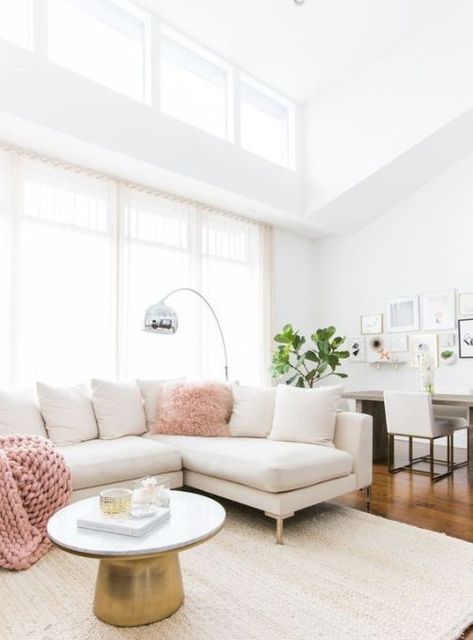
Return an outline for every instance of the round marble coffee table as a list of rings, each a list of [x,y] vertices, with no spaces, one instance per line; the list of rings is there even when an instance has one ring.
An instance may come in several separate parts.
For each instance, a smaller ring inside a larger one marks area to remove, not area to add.
[[[171,491],[171,518],[140,539],[123,535],[99,532],[77,527],[77,518],[89,512],[91,503],[98,500],[97,496],[74,503],[60,510],[48,522],[48,534],[52,542],[62,550],[75,554],[100,560],[95,590],[94,611],[98,618],[109,624],[126,627],[153,623],[171,615],[180,608],[184,599],[184,593],[178,553],[208,540],[222,528],[225,518],[225,509],[213,499],[187,492]]]

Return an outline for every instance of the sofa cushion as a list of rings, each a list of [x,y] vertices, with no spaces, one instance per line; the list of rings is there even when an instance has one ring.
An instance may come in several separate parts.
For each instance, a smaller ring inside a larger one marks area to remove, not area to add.
[[[44,419],[49,438],[57,445],[71,444],[97,438],[98,430],[94,412],[87,385],[80,385],[69,388],[53,386],[38,382],[36,386],[38,402]]]
[[[146,430],[146,419],[140,390],[136,382],[126,383],[119,383],[92,379],[91,384],[93,405],[98,424],[99,434],[100,439],[112,439],[130,435],[142,435]]]
[[[148,429],[156,423],[156,411],[158,400],[160,393],[166,386],[168,384],[176,383],[184,381],[184,378],[175,378],[177,379],[159,380],[145,380],[137,379],[136,381],[140,389],[143,400],[146,419]]]
[[[210,382],[199,382],[195,383],[178,383],[174,385],[167,385],[159,395],[156,411],[156,424],[149,431],[155,434],[172,434],[214,437],[228,435],[228,422],[231,416],[233,400],[231,390],[228,385]]]
[[[26,434],[37,435],[47,437],[47,433],[45,429],[44,422],[32,393],[19,391],[9,392],[0,391],[0,435],[21,434]]]
[[[330,386],[310,389],[298,388],[280,384],[277,389],[272,430],[269,435],[269,439],[280,441],[296,442],[323,445],[332,447],[335,429],[337,404],[343,390],[343,386]]]
[[[152,439],[177,448],[182,452],[183,468],[196,472],[241,484],[272,493],[284,492],[304,487],[351,474],[353,467],[353,457],[345,451],[317,445],[274,441],[260,438],[243,438],[222,437],[210,438],[190,436],[152,435],[148,434],[142,439]]]
[[[140,437],[130,436],[121,438],[110,440],[92,440],[59,448],[72,472],[74,490],[87,488],[126,480],[130,480],[149,475],[154,475],[181,470],[181,454],[175,447],[156,441],[148,441]]]
[[[232,385],[233,399],[233,410],[229,424],[229,432],[231,436],[244,437],[259,437],[266,438],[271,430],[272,426],[276,393],[276,388],[256,388],[237,385]]]

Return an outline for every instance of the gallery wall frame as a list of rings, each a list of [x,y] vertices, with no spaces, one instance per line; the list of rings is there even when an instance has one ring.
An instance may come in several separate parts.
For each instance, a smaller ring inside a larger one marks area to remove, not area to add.
[[[419,297],[415,295],[388,300],[386,327],[387,332],[406,332],[419,330]]]
[[[424,331],[434,331],[455,329],[456,319],[456,297],[455,290],[440,291],[425,293],[421,295],[420,300],[422,323],[422,327]]]
[[[350,354],[347,362],[366,362],[366,340],[364,336],[355,336],[353,337],[349,337],[346,342],[347,348]]]
[[[462,291],[458,293],[458,316],[461,318],[469,318],[473,317],[473,291]]]
[[[431,355],[434,367],[437,368],[439,363],[438,360],[438,334],[434,333],[418,333],[409,335],[409,365],[414,368],[419,368],[419,361],[418,357],[421,346]]]
[[[361,333],[365,335],[372,335],[381,334],[383,331],[383,313],[378,314],[364,315],[361,316]]]
[[[473,318],[466,319],[458,319],[458,333],[459,355],[460,359],[469,358],[473,358]]]

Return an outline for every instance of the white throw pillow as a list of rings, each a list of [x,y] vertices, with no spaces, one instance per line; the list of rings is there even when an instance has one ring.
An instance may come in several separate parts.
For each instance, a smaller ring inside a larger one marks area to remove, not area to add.
[[[185,380],[185,378],[175,378],[177,379],[163,380],[141,380],[137,379],[136,381],[140,389],[141,395],[143,399],[147,425],[148,429],[156,423],[156,409],[159,395],[161,391],[167,384],[181,382]]]
[[[118,383],[92,379],[91,384],[93,405],[98,424],[100,439],[112,439],[130,435],[142,435],[146,430],[146,419],[139,387],[135,382],[127,383]]]
[[[277,389],[273,423],[269,439],[283,441],[308,443],[329,446],[333,446],[337,404],[343,390],[342,386],[321,387],[314,389],[304,389],[280,384]]]
[[[21,391],[13,392],[6,392],[0,391],[0,436],[15,434],[29,434],[47,437],[47,435],[39,409],[35,401],[33,393]]]
[[[64,445],[77,443],[98,438],[98,429],[92,404],[87,385],[84,384],[69,388],[52,386],[40,382],[36,384],[38,401],[45,423],[49,438],[57,445]]]
[[[266,438],[270,432],[272,427],[276,394],[276,388],[257,388],[237,385],[232,385],[233,399],[233,410],[229,425],[229,430],[230,436],[245,437],[255,437]]]

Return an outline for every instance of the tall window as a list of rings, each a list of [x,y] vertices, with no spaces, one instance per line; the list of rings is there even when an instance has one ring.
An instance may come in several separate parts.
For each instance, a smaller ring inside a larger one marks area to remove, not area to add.
[[[161,61],[161,104],[163,112],[214,135],[227,139],[232,138],[231,103],[231,67],[216,57],[163,25],[162,32]]]
[[[32,20],[33,4],[32,0],[19,0],[9,1],[5,0],[0,3],[0,38],[4,38],[16,44],[26,48],[32,48]]]
[[[269,290],[265,265],[267,227],[237,219],[173,199],[88,176],[8,152],[0,155],[0,387],[29,387],[37,380],[59,384],[75,384],[96,376],[111,379],[187,377],[222,378],[224,360],[218,333],[210,312],[197,297],[181,292],[169,300],[179,313],[180,327],[175,337],[145,334],[141,329],[146,308],[173,289],[190,285],[208,297],[219,315],[228,345],[231,378],[249,384],[259,384],[267,374],[267,339],[265,291]]]
[[[241,102],[240,106],[241,124],[241,143],[243,148],[271,161],[289,168],[294,168],[294,162],[292,146],[294,138],[294,107],[276,94],[247,76],[241,75]]]
[[[125,0],[49,0],[49,56],[52,61],[136,100],[144,102],[148,100],[148,78],[149,16]]]
[[[122,200],[124,209],[122,317],[122,369],[124,377],[176,377],[184,374],[189,377],[222,378],[224,362],[223,351],[215,321],[208,309],[197,296],[184,292],[176,293],[168,302],[177,310],[180,330],[172,337],[136,331],[142,322],[145,309],[174,289],[184,286],[193,287],[205,295],[213,305],[222,325],[227,344],[231,378],[250,384],[260,384],[267,374],[265,358],[267,329],[263,289],[268,286],[262,258],[266,251],[264,246],[266,231],[264,226],[203,211],[197,206],[171,201],[157,195],[145,195],[133,189],[124,191]]]
[[[29,385],[38,379],[69,383],[88,379],[91,370],[108,377],[115,374],[114,348],[113,285],[113,224],[112,193],[109,186],[61,170],[10,156],[11,174],[6,174],[11,192],[6,194],[11,204],[4,212],[2,240],[6,250],[8,264],[0,285],[2,303],[8,312],[2,312],[0,338],[4,340],[0,350],[10,355],[0,360],[2,382],[20,386]]]

